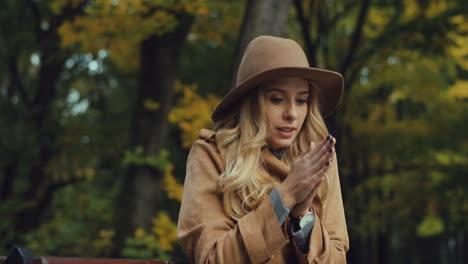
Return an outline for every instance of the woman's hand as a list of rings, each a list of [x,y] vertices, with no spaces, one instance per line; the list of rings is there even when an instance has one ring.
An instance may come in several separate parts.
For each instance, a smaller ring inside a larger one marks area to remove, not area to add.
[[[317,147],[313,142],[309,147],[308,151],[295,161],[294,161],[290,172],[287,178],[282,182],[278,188],[278,190],[285,206],[293,209],[292,214],[294,216],[298,216],[308,209],[317,192],[319,186],[324,179],[324,175],[328,170],[330,166],[334,151],[334,146],[337,140],[331,136],[329,136],[320,142]]]

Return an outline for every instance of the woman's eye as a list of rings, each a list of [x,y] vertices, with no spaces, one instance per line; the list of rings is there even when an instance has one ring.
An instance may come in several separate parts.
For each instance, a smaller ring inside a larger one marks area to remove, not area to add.
[[[308,103],[307,102],[307,100],[302,99],[298,99],[297,102],[297,103],[302,104]]]
[[[276,103],[281,103],[283,100],[284,99],[278,98],[271,98],[271,102]]]

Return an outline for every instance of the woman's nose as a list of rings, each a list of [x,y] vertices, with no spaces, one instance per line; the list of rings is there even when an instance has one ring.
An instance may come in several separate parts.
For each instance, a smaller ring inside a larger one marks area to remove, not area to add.
[[[294,120],[296,119],[298,114],[297,111],[296,106],[292,103],[293,104],[288,104],[285,110],[284,115],[287,120]]]

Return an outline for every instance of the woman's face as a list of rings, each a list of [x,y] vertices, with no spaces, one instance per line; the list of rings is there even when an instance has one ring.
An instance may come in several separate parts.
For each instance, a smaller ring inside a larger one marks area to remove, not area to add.
[[[292,143],[299,132],[303,124],[308,111],[309,84],[305,80],[298,78],[282,78],[269,81],[265,83],[265,101],[266,113],[269,121],[268,128],[268,135],[267,142],[270,149],[277,149],[289,147]]]

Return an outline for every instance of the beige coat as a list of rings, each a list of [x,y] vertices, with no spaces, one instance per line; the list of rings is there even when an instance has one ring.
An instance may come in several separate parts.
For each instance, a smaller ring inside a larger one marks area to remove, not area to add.
[[[342,263],[346,263],[346,252],[349,247],[349,242],[343,206],[337,165],[335,156],[329,175],[332,179],[325,208],[321,203],[319,198],[315,199],[313,203],[318,215],[310,239],[309,251],[306,255],[299,252],[292,237],[287,232],[290,228],[290,222],[289,217],[281,227],[275,213],[270,199],[263,199],[257,208],[244,216],[237,222],[227,216],[223,210],[222,197],[218,187],[218,178],[225,168],[225,161],[215,145],[215,132],[203,129],[199,135],[200,139],[194,142],[188,158],[182,203],[180,211],[177,232],[178,239],[184,251],[193,263]],[[289,167],[275,157],[269,151],[265,151],[263,155],[267,170],[272,176],[283,180],[289,172]]]

